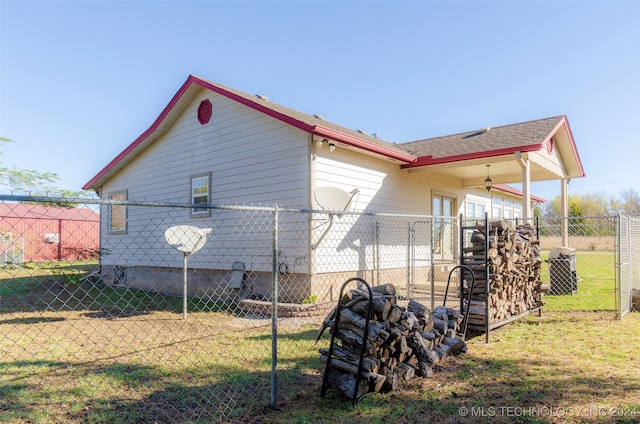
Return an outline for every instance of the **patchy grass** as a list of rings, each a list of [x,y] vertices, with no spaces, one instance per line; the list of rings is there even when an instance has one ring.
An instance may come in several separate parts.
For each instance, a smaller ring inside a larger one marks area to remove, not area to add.
[[[640,423],[640,313],[628,314],[623,321],[615,321],[607,314],[583,312],[559,313],[554,312],[539,317],[533,315],[494,331],[489,344],[484,344],[484,336],[468,340],[468,354],[450,360],[437,368],[432,379],[415,379],[398,392],[368,396],[354,407],[331,392],[324,398],[319,397],[319,382],[279,405],[280,409],[253,418],[254,422],[285,423],[355,423],[422,422],[455,423],[588,423],[603,422]]]
[[[155,311],[163,311],[173,313],[182,311],[182,297],[163,293],[109,286],[93,279],[90,274],[97,269],[97,262],[78,261],[76,262],[38,262],[26,263],[24,267],[13,266],[0,269],[0,313],[47,311],[57,312],[64,311],[91,311],[106,318],[121,316],[128,316]],[[188,300],[188,311],[217,312],[226,308],[223,303],[191,296]]]
[[[621,321],[613,320],[608,313],[580,312],[560,313],[533,315],[493,331],[488,345],[482,335],[468,340],[468,353],[449,360],[437,367],[432,378],[414,380],[395,392],[365,397],[356,407],[332,391],[320,399],[322,366],[316,349],[328,345],[326,337],[315,345],[316,327],[309,324],[295,327],[284,319],[278,344],[278,403],[276,409],[268,408],[271,375],[269,326],[225,332],[219,331],[228,318],[222,314],[200,317],[195,313],[186,324],[179,319],[150,321],[148,316],[89,321],[71,313],[63,314],[65,320],[15,325],[21,333],[45,329],[49,337],[56,340],[57,351],[24,352],[22,358],[0,362],[0,413],[6,421],[47,423],[64,422],[215,422],[222,412],[232,423],[382,423],[391,422],[506,423],[513,422],[546,423],[640,422],[640,313],[630,313]],[[83,351],[94,359],[79,356],[78,344],[103,343],[99,349]],[[204,327],[205,322],[218,330],[209,334]],[[77,334],[81,329],[90,333],[90,338]],[[113,334],[107,344],[100,335]],[[5,339],[0,344],[0,350],[7,348]],[[625,413],[623,417],[613,417],[614,412]]]
[[[547,305],[539,317],[537,313],[493,331],[488,345],[482,335],[468,340],[468,353],[439,365],[432,378],[412,380],[396,392],[367,396],[355,407],[331,390],[323,399],[319,396],[322,379],[318,348],[329,345],[326,336],[315,345],[319,318],[279,320],[277,408],[270,408],[271,372],[271,320],[267,317],[244,317],[227,305],[212,306],[192,299],[187,321],[181,318],[181,298],[133,290],[116,289],[82,279],[91,270],[74,264],[65,278],[37,266],[25,271],[14,269],[0,281],[0,416],[5,423],[72,423],[197,422],[266,423],[512,423],[553,423],[640,422],[640,313],[630,313],[621,321],[614,320],[611,310],[592,312],[603,305],[603,298],[611,297],[609,274],[596,274],[612,257],[595,253],[590,257],[578,256],[578,272],[582,280],[575,295],[546,297]],[[580,267],[591,263],[593,270]],[[64,304],[62,311],[52,309]]]

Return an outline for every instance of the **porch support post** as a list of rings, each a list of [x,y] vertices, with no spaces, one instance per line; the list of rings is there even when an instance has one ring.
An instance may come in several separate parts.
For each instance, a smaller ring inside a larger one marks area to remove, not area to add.
[[[527,155],[523,157],[522,153],[519,150],[516,154],[516,158],[522,169],[522,207],[523,219],[526,221],[531,219],[531,205],[530,182],[531,179],[530,174],[530,161]]]
[[[563,178],[561,180],[561,205],[562,239],[562,247],[569,247],[568,233],[569,220],[568,217],[569,213],[568,200],[568,185],[571,179]]]

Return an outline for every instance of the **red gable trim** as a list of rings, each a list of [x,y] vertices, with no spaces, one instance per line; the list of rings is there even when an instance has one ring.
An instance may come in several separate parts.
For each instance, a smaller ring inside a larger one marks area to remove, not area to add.
[[[190,76],[174,96],[158,117],[149,128],[113,159],[97,174],[83,186],[83,190],[88,190],[98,181],[103,177],[118,163],[137,147],[156,130],[171,110],[194,81],[194,76]]]
[[[320,126],[314,126],[311,132],[316,135],[328,138],[345,144],[354,147],[367,151],[378,154],[407,163],[413,163],[416,159],[414,156],[396,151],[377,144],[370,143],[356,137],[341,133],[335,130]]]
[[[191,81],[192,82],[230,99],[256,110],[264,113],[281,121],[307,132],[311,132],[314,127],[303,122],[297,120],[289,116],[275,111],[258,102],[255,102],[231,92],[223,89],[209,82],[193,76],[190,76],[187,82]]]
[[[578,166],[581,177],[583,177],[586,175],[579,156],[573,135],[569,124],[565,114],[558,124],[552,131],[550,135],[544,140],[543,144],[553,137],[560,128],[564,126],[567,132],[569,139],[573,155],[576,159],[577,166]]]
[[[276,111],[258,102],[253,101],[217,86],[200,78],[190,75],[186,81],[150,127],[104,167],[99,173],[83,186],[83,190],[88,190],[137,147],[155,131],[184,94],[191,84],[195,84],[219,94],[246,106],[272,117],[306,132],[328,138],[341,143],[408,163],[415,161],[415,157],[386,148],[331,129],[302,122],[288,115]]]
[[[500,149],[491,151],[484,151],[438,158],[434,159],[433,156],[423,156],[418,158],[415,162],[407,164],[401,166],[403,169],[416,167],[465,161],[467,160],[480,159],[513,154],[517,152],[526,152],[537,151],[543,146],[540,144],[533,144],[530,145]]]
[[[295,119],[285,114],[275,111],[259,102],[255,102],[246,98],[230,92],[203,80],[197,79],[195,82],[200,85],[215,92],[235,101],[295,127],[309,133],[328,138],[341,143],[402,161],[408,163],[414,162],[416,158],[410,155],[398,152],[380,145],[370,143],[356,137],[351,136],[329,128],[315,125],[310,125]]]
[[[495,185],[494,184],[493,189],[514,195],[519,197],[523,197],[523,193],[519,190],[510,186],[504,185]],[[533,195],[530,195],[530,199],[533,201],[541,203],[545,203],[547,200],[541,197]]]

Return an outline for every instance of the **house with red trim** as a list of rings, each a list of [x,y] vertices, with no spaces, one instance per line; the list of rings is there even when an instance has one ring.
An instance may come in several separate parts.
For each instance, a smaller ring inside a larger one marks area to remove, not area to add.
[[[195,76],[189,76],[151,126],[84,185],[84,190],[93,190],[103,199],[132,200],[167,200],[181,203],[226,205],[255,204],[317,209],[322,207],[315,195],[319,189],[330,187],[352,195],[351,210],[429,214],[437,216],[455,216],[482,217],[486,211],[494,218],[530,218],[532,203],[545,201],[531,194],[531,181],[559,180],[565,205],[569,180],[585,176],[567,117],[557,116],[520,123],[482,128],[447,136],[399,143],[387,141],[363,131],[335,124],[316,114],[308,114],[274,103],[264,96],[250,94]],[[103,241],[136,237],[132,217],[122,208],[113,207],[101,214]],[[201,227],[209,215],[208,209],[193,207],[179,221]],[[131,269],[153,264],[133,263],[131,254],[127,263],[102,263],[108,267]],[[301,274],[314,275],[323,271],[311,266]],[[175,265],[175,260],[168,257],[158,262]],[[314,249],[314,241],[309,239],[307,248]],[[519,191],[508,184],[517,184],[523,188]],[[230,264],[219,264],[221,268],[230,269]]]

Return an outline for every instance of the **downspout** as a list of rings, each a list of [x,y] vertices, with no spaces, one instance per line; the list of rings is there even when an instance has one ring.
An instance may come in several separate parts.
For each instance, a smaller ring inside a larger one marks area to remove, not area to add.
[[[531,219],[531,205],[530,182],[530,161],[527,155],[527,159],[523,158],[522,152],[518,151],[515,154],[516,158],[522,169],[522,206],[523,218],[525,222]]]

